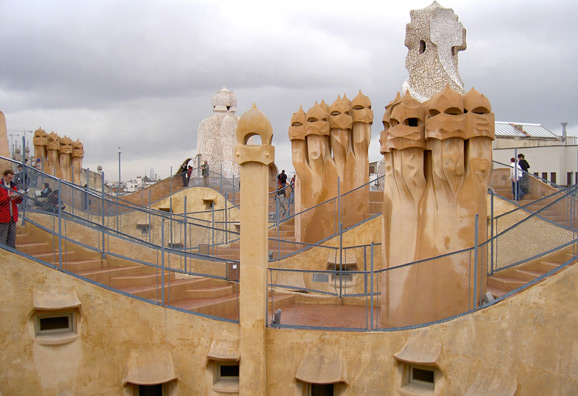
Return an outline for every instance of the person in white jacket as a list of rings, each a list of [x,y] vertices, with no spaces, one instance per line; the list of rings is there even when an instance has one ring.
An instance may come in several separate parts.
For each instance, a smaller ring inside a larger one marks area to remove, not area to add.
[[[511,158],[511,162],[510,179],[512,181],[512,185],[513,199],[516,201],[521,200],[524,195],[524,193],[520,187],[520,182],[523,176],[523,171],[518,163],[515,158]]]

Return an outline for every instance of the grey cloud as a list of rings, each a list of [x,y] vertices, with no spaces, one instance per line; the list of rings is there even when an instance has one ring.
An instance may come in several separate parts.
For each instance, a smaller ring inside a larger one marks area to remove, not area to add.
[[[119,144],[123,150],[123,174],[142,174],[145,162],[159,165],[167,177],[171,162],[177,165],[195,151],[197,124],[211,114],[211,96],[224,85],[234,90],[239,102],[238,116],[255,102],[272,122],[281,167],[292,169],[287,131],[292,113],[302,105],[306,111],[316,100],[324,99],[329,103],[345,92],[351,99],[360,89],[371,98],[375,115],[372,136],[378,136],[385,105],[394,98],[406,77],[404,37],[410,10],[429,5],[419,0],[397,5],[363,0],[344,10],[332,1],[320,6],[312,3],[244,4],[247,15],[237,15],[227,7],[240,3],[197,1],[114,1],[82,2],[11,0],[0,3],[0,110],[6,113],[9,129],[34,129],[40,126],[85,142],[86,163],[92,168],[100,163],[108,169],[116,166]],[[550,3],[489,0],[485,3],[441,2],[444,6],[453,8],[467,30],[468,49],[460,54],[460,72],[467,89],[474,87],[490,99],[498,120],[539,122],[558,132],[560,121],[569,121],[569,131],[578,133],[578,117],[575,113],[577,82],[573,68],[578,61],[575,41],[577,5],[569,0]],[[242,19],[260,11],[263,7],[262,18]],[[370,146],[372,159],[380,147]]]

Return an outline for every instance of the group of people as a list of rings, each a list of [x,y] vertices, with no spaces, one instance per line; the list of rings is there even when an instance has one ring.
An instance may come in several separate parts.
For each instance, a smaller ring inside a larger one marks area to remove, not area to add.
[[[23,172],[22,165],[17,165],[18,173],[11,169],[7,169],[3,171],[0,183],[0,245],[6,245],[15,249],[16,237],[16,224],[19,218],[19,206],[23,201],[23,197],[27,192],[31,184],[27,174]],[[38,200],[35,205],[48,212],[58,212],[59,198],[59,191],[51,189],[49,183],[44,183],[42,189],[38,191]],[[65,206],[61,204],[63,210]]]
[[[182,179],[183,187],[187,187],[189,184],[191,176],[192,176],[193,168],[191,165],[187,165],[190,159],[186,159],[181,166],[178,173],[180,174]],[[207,161],[204,161],[200,167],[204,185],[209,185],[209,165]]]
[[[513,199],[516,201],[521,200],[523,196],[529,193],[529,182],[528,169],[531,167],[523,154],[518,154],[518,158],[511,158],[511,162],[510,179],[512,183],[512,187]]]

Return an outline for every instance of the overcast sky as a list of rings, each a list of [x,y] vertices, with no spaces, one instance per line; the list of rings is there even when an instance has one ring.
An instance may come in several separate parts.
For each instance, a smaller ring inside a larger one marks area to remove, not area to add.
[[[386,1],[292,0],[287,2],[246,0],[190,0],[0,0],[0,111],[5,112],[10,138],[21,141],[22,132],[41,128],[84,142],[84,166],[94,170],[102,164],[108,181],[118,180],[118,146],[122,152],[122,180],[148,174],[151,167],[163,179],[187,157],[195,156],[197,125],[212,114],[211,97],[224,86],[236,92],[239,117],[254,103],[272,121],[277,166],[292,172],[288,131],[291,116],[302,104],[306,111],[318,99],[330,103],[345,92],[352,100],[360,88],[372,101],[374,112],[370,160],[380,159],[378,139],[385,105],[393,99],[408,75],[405,65],[405,27],[410,21],[409,10],[423,8],[432,3],[424,0]],[[475,1],[441,0],[440,5],[454,10],[467,31],[467,50],[459,52],[459,70],[466,89],[475,88],[490,99],[497,121],[540,123],[560,135],[560,122],[567,121],[570,134],[578,135],[578,76],[578,2],[574,0],[495,0]]]

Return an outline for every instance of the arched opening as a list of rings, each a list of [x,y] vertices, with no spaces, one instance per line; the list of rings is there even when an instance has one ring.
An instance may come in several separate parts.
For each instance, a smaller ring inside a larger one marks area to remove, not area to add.
[[[422,54],[425,52],[426,48],[426,44],[424,40],[420,40],[419,45],[419,53]]]

